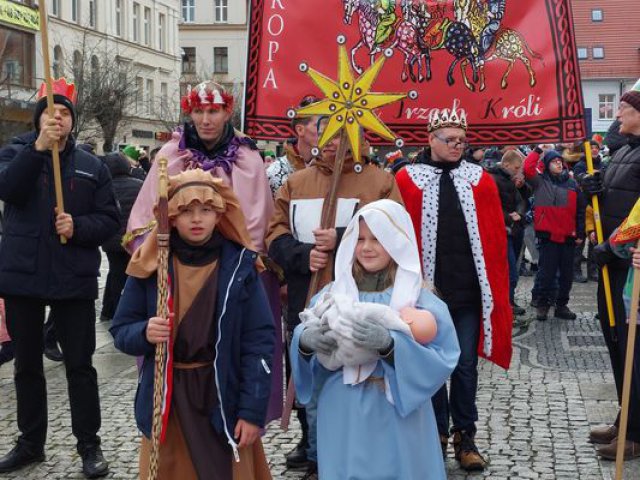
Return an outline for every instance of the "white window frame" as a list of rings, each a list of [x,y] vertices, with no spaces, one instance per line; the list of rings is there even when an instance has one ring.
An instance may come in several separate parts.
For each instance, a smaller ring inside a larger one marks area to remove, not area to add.
[[[613,93],[599,93],[598,96],[598,119],[607,121],[615,119],[616,111],[616,95]],[[606,112],[610,112],[607,116]],[[604,109],[604,115],[602,114]]]
[[[149,46],[151,45],[151,9],[148,7],[144,7],[143,30],[143,41],[144,45]]]
[[[79,23],[80,18],[79,11],[79,5],[78,0],[72,0],[70,1],[71,7],[71,21],[77,23]]]
[[[591,12],[591,18],[592,22],[603,22],[604,20],[604,13],[602,9],[592,9]]]
[[[225,46],[221,46],[223,47],[214,47],[214,56],[213,67],[214,73],[219,74],[228,74],[229,72],[229,48]],[[226,69],[221,69],[217,68],[217,61],[216,50],[218,50],[219,49],[224,49],[226,53]]]
[[[154,97],[154,79],[146,79],[145,84],[145,95],[146,113],[151,116],[154,114],[154,107],[153,103]]]
[[[182,21],[186,23],[193,23],[195,20],[195,0],[181,0],[182,8],[181,6],[182,17]]]
[[[228,0],[215,0],[214,7],[215,13],[214,17],[215,23],[228,23]]]
[[[604,47],[600,46],[596,47],[592,47],[592,58],[595,59],[600,60],[605,58],[605,52]],[[601,51],[601,55],[599,54]]]
[[[140,4],[137,2],[133,2],[132,11],[132,42],[140,42]]]
[[[60,0],[52,0],[51,13],[53,16],[60,17]]]
[[[123,37],[123,27],[124,25],[123,21],[124,17],[123,13],[123,0],[115,0],[114,12],[115,16],[115,35],[119,37]]]
[[[166,16],[160,12],[158,15],[158,41],[157,50],[164,52],[166,47]]]
[[[577,56],[579,60],[583,60],[588,59],[588,48],[586,47],[577,47]]]
[[[89,26],[93,28],[96,28],[97,24],[97,0],[89,0]]]

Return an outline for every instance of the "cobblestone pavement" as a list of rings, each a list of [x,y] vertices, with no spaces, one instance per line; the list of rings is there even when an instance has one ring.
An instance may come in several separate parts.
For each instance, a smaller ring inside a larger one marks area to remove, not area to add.
[[[613,462],[600,462],[587,438],[591,426],[612,420],[616,412],[615,391],[609,369],[609,361],[594,315],[595,283],[574,285],[571,307],[580,314],[576,321],[550,320],[544,323],[534,321],[531,307],[514,328],[514,355],[511,369],[507,372],[485,362],[481,362],[478,407],[480,414],[477,437],[479,448],[491,462],[489,468],[481,474],[467,475],[458,468],[450,448],[447,469],[449,478],[454,480],[487,478],[493,480],[538,479],[597,480],[614,478]],[[106,324],[98,323],[95,362],[98,369],[103,417],[101,433],[104,452],[111,464],[110,479],[136,479],[138,436],[133,418],[133,401],[137,380],[136,370],[133,359],[115,352]],[[44,463],[1,478],[26,479],[83,478],[71,431],[64,368],[45,359],[49,399],[49,432],[47,444],[47,459]],[[303,474],[284,471],[284,456],[297,442],[299,430],[294,419],[292,429],[286,433],[273,426],[266,433],[264,440],[274,479],[301,479]],[[17,434],[15,415],[15,396],[9,364],[0,368],[0,450],[4,453],[11,447]],[[640,479],[640,460],[626,464],[626,479]],[[518,294],[519,303],[525,305],[532,279],[526,278],[521,281]]]

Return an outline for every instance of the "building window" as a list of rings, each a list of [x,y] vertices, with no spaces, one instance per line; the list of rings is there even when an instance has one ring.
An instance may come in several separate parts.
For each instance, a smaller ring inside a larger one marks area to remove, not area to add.
[[[33,82],[33,73],[35,49],[34,36],[35,35],[7,28],[2,30],[2,37],[4,37],[2,43],[3,49],[0,58],[0,82],[8,81],[9,83],[18,85],[31,86]]]
[[[591,17],[593,22],[602,22],[603,20],[603,10],[599,9],[593,9],[591,12]]]
[[[93,55],[91,58],[91,81],[92,85],[96,86],[99,84],[100,78],[100,65],[97,56]]]
[[[228,20],[228,0],[215,0],[215,22],[220,23],[226,23]]]
[[[96,0],[89,0],[89,26],[95,28],[97,24],[97,23]]]
[[[151,9],[145,6],[144,13],[144,28],[143,26],[144,44],[150,47],[151,29]]]
[[[228,73],[228,47],[214,47],[214,73],[224,73],[224,74]]]
[[[162,81],[161,86],[161,109],[164,116],[168,113],[168,84]]]
[[[135,42],[139,42],[140,38],[140,4],[134,2],[132,12],[133,28],[132,32],[134,37],[131,39]]]
[[[52,0],[52,4],[51,13],[53,16],[59,17],[60,15],[60,0]]]
[[[593,47],[593,50],[592,55],[594,59],[603,59],[605,58],[604,47]]]
[[[142,106],[144,91],[144,79],[141,77],[136,77],[136,112],[141,114],[142,110]]]
[[[52,66],[54,79],[56,79],[64,76],[63,61],[64,63],[62,50],[60,46],[56,45],[53,50],[53,64]]]
[[[182,20],[187,23],[194,22],[195,18],[195,0],[182,0]]]
[[[182,74],[196,74],[196,47],[183,47],[182,70]]]
[[[579,60],[583,60],[588,58],[588,49],[585,47],[578,47],[577,50],[578,58]]]
[[[122,0],[115,0],[115,27],[117,36],[122,36],[123,28],[123,17],[122,4]]]
[[[154,97],[154,83],[152,79],[146,79],[146,86],[146,112],[150,115],[154,115],[154,107],[153,103]]]
[[[159,14],[158,19],[158,50],[165,51],[165,43],[166,45],[165,39],[166,33],[165,14]]]
[[[79,19],[78,4],[78,0],[71,0],[71,17],[72,21],[77,23]]]
[[[598,116],[599,120],[614,120],[616,108],[615,107],[615,94],[599,94],[599,101]]]
[[[81,53],[77,49],[73,53],[73,66],[72,64],[74,80],[77,85],[83,83],[83,58]]]

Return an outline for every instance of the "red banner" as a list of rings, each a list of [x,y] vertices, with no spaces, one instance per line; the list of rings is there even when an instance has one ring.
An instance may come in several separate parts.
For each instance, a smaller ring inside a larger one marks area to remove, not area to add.
[[[583,103],[575,44],[570,0],[252,0],[246,85],[244,129],[253,138],[280,141],[293,135],[286,113],[306,95],[320,93],[299,66],[303,63],[335,80],[338,66],[338,39],[345,42],[355,74],[365,69],[380,55],[389,56],[372,90],[380,92],[415,92],[419,96],[379,110],[380,117],[406,144],[425,145],[428,138],[426,126],[431,110],[449,108],[465,109],[470,125],[468,135],[471,143],[484,145],[568,142],[585,138]]]

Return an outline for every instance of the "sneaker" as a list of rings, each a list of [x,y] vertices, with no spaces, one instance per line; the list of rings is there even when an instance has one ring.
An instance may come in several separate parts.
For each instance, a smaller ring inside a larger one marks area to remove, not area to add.
[[[45,357],[52,361],[57,362],[62,362],[64,357],[57,343],[50,345],[45,345],[44,352]]]
[[[0,353],[0,366],[5,363],[10,362],[14,357],[14,351],[13,346],[11,341],[8,341],[1,344]]]
[[[82,452],[81,456],[82,460],[82,470],[85,477],[91,479],[106,476],[109,472],[109,466],[103,455],[101,448],[98,445],[88,448]]]
[[[519,316],[523,315],[526,313],[526,309],[520,306],[516,303],[514,302],[512,305],[512,310],[514,315]]]
[[[309,468],[309,461],[306,453],[307,445],[306,440],[302,439],[286,456],[285,459],[286,459],[285,464],[287,469],[296,470],[305,470]]]
[[[562,306],[556,306],[554,314],[554,317],[559,319],[568,320],[575,320],[578,316],[573,312],[565,305]]]
[[[459,431],[454,433],[453,442],[456,460],[458,460],[462,469],[466,471],[483,471],[487,465],[487,461],[482,456],[479,452],[475,444],[473,435],[465,431]]]
[[[547,305],[540,305],[536,307],[536,319],[539,321],[546,321],[548,316],[548,314],[550,307]]]

